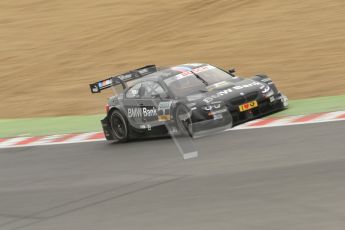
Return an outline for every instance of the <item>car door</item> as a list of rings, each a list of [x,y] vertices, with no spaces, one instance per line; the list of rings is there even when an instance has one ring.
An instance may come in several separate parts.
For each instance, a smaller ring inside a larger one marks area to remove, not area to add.
[[[160,102],[166,98],[166,94],[162,86],[158,82],[154,81],[144,81],[146,82],[142,82],[141,92],[141,101],[143,116],[143,120],[144,124],[150,127],[150,126],[154,126],[157,124],[158,120],[158,113],[157,109]]]
[[[142,101],[140,97],[140,90],[142,86],[142,83],[138,83],[134,85],[131,88],[126,91],[124,101],[124,108],[126,115],[127,118],[132,127],[140,128],[143,124],[144,122],[143,118],[142,105],[143,105]]]
[[[127,117],[132,126],[138,128],[149,127],[157,125],[158,120],[157,105],[167,96],[163,88],[158,82],[152,81],[144,81],[134,85],[126,92],[125,96],[124,105]]]

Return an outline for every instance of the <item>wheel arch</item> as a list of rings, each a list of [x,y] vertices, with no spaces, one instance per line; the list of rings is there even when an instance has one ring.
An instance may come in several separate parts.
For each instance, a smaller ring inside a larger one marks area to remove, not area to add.
[[[127,120],[128,120],[125,114],[127,114],[123,111],[124,110],[119,107],[115,106],[114,106],[110,108],[107,114],[107,117],[110,118],[110,117],[114,110],[115,111],[116,110],[121,112]]]
[[[121,114],[126,124],[127,130],[127,138],[124,140],[120,140],[113,134],[112,134],[114,138],[122,142],[126,142],[127,141],[131,138],[132,126],[130,124],[126,115],[126,113],[124,113],[123,109],[120,108],[116,106],[110,108],[108,113],[107,116],[109,122],[111,127],[111,117],[114,112],[117,111]]]

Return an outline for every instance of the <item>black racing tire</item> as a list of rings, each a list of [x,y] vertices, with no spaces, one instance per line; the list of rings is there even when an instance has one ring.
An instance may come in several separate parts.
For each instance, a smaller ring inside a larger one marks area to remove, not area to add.
[[[110,119],[111,129],[113,136],[120,142],[125,142],[129,140],[129,128],[127,120],[125,116],[118,110],[113,110],[110,115]]]
[[[191,113],[189,109],[184,105],[183,104],[179,104],[176,108],[175,116],[176,120],[177,127],[179,131],[179,133],[183,136],[188,136],[193,137],[193,129],[192,124]]]

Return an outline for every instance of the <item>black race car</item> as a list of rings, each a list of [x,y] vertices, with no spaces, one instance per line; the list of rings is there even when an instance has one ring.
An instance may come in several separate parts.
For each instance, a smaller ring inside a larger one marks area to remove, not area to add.
[[[158,68],[154,65],[147,66],[91,84],[90,88],[92,93],[98,93],[107,88],[113,87],[116,95],[109,98],[106,106],[107,116],[101,121],[106,140],[117,140],[122,142],[134,138],[168,135],[184,135],[195,136],[202,133],[214,130],[224,129],[286,108],[288,104],[288,99],[276,87],[270,78],[265,75],[257,75],[246,79],[235,75],[234,69],[226,71],[208,64],[200,64],[194,63],[165,68]],[[120,85],[122,92],[117,92]]]

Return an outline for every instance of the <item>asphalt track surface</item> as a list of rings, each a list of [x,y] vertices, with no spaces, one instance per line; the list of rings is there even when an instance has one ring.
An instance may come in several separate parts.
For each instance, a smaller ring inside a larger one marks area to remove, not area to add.
[[[0,230],[15,229],[47,230],[52,229],[81,229],[85,230],[132,229],[148,230],[159,229],[261,229],[265,230],[274,229],[345,229],[345,121],[316,124],[232,131],[195,140],[195,144],[199,152],[199,158],[184,161],[170,138],[132,142],[125,144],[108,144],[101,142],[6,149],[0,149]]]

